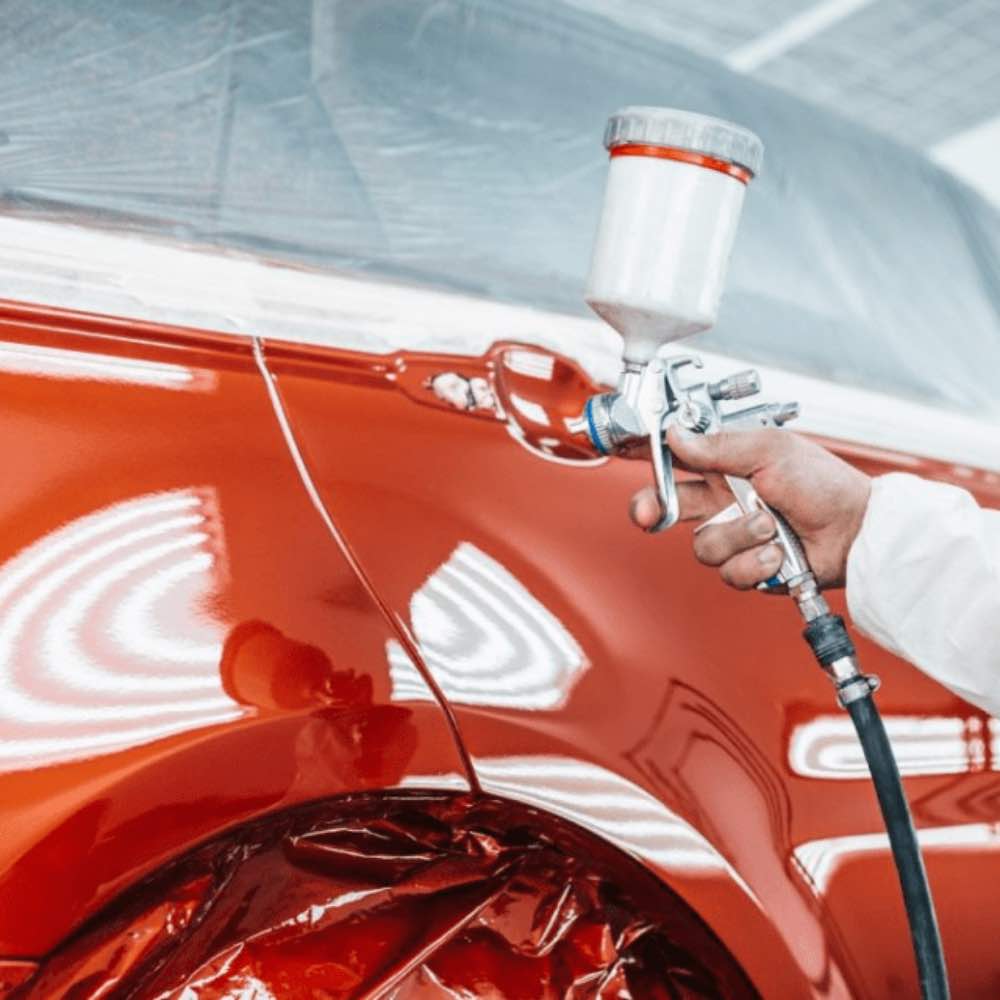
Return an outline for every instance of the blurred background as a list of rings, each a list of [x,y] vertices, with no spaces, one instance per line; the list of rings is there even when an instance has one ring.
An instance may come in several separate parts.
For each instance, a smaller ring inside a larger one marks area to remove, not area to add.
[[[1000,141],[1000,6],[993,0],[707,0],[696,4],[673,0],[645,3],[640,0],[568,0],[577,6],[721,61],[726,66],[845,116],[920,150],[961,177],[995,203],[1000,203],[1000,171],[996,166]]]
[[[1000,8],[994,0],[335,0],[192,0],[168,5],[156,0],[49,0],[3,0],[0,40],[0,206],[5,214],[113,229],[391,281],[426,285],[555,312],[586,315],[581,296],[607,165],[601,139],[607,115],[626,104],[659,104],[718,115],[752,127],[765,141],[765,165],[748,198],[719,324],[703,343],[736,356],[1000,419],[992,377],[1000,365],[1000,175],[994,166],[1000,139]]]

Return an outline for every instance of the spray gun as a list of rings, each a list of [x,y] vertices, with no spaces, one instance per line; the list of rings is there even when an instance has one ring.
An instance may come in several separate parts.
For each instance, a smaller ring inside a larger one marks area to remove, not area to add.
[[[660,349],[674,341],[708,329],[716,319],[729,258],[747,185],[760,168],[764,147],[754,132],[718,119],[671,109],[632,107],[611,117],[604,138],[611,157],[605,200],[585,295],[589,305],[623,336],[623,368],[617,390],[589,398],[584,413],[592,444],[603,454],[630,457],[649,449],[661,512],[653,533],[673,526],[679,515],[672,457],[664,435],[671,425],[702,434],[764,426],[781,426],[798,415],[798,404],[760,404],[733,411],[724,405],[756,395],[762,389],[757,372],[748,369],[713,383],[696,377],[703,364],[695,354],[664,357]],[[784,518],[761,500],[749,480],[727,475],[737,508],[722,512],[722,517],[765,510],[774,518],[784,563],[763,588],[788,587],[810,629],[823,635],[823,666],[835,681],[842,705],[869,694],[877,682],[860,674],[847,633],[835,643],[844,623],[831,615],[815,581],[800,542]]]
[[[664,435],[672,425],[699,434],[784,424],[798,414],[798,404],[757,404],[734,410],[729,404],[756,395],[762,387],[756,371],[743,371],[712,383],[700,377],[702,361],[692,353],[666,358],[660,351],[668,344],[713,326],[746,189],[762,163],[763,145],[752,131],[715,118],[664,108],[628,107],[611,116],[604,136],[611,163],[585,297],[591,308],[623,336],[623,366],[617,390],[589,398],[583,415],[592,446],[603,454],[629,458],[650,455],[662,515],[652,531],[669,529],[680,516],[672,457]],[[948,996],[946,971],[929,886],[893,753],[872,697],[879,681],[863,674],[842,617],[830,612],[796,534],[782,515],[763,502],[748,479],[725,476],[735,502],[718,519],[765,510],[774,518],[784,562],[761,589],[787,588],[806,624],[804,635],[818,661],[835,685],[838,700],[851,716],[869,764],[899,875],[914,946],[922,995],[937,1000]]]
[[[703,368],[700,357],[687,354],[667,359],[656,356],[644,364],[627,363],[617,391],[594,396],[587,401],[585,415],[588,432],[595,447],[604,455],[635,455],[640,443],[648,445],[662,517],[649,531],[658,532],[675,525],[680,513],[670,451],[665,442],[665,433],[673,425],[694,433],[711,434],[719,431],[767,426],[781,426],[798,415],[798,403],[761,404],[727,412],[720,404],[752,396],[761,390],[758,372],[748,369],[713,383],[683,379],[682,373]],[[719,514],[719,520],[768,509],[777,523],[777,539],[785,555],[778,573],[762,587],[775,587],[795,581],[810,571],[800,546],[789,526],[759,498],[749,480],[727,475],[726,480],[735,497],[735,504]]]

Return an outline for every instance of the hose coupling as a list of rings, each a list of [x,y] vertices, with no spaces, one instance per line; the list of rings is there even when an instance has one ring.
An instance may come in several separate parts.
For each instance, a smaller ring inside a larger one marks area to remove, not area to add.
[[[870,697],[880,686],[880,679],[875,675],[866,675],[858,673],[852,678],[837,685],[837,697],[841,706],[846,709],[850,704],[863,698]]]

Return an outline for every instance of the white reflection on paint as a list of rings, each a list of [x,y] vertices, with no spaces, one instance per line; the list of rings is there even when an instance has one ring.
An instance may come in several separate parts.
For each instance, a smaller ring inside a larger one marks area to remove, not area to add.
[[[544,408],[536,402],[523,398],[515,393],[511,392],[508,397],[510,402],[519,413],[531,422],[544,426],[548,426],[550,422],[547,414]]]
[[[89,379],[101,381],[117,381],[176,389],[188,389],[210,377],[210,373],[204,372],[195,373],[192,369],[180,365],[80,351],[30,345],[0,344],[0,371],[22,374],[71,379]]]
[[[504,352],[503,361],[504,366],[516,373],[547,382],[551,381],[553,375],[555,359],[552,355],[536,351],[513,348]]]
[[[985,733],[982,718],[977,716],[905,716],[884,714],[883,720],[902,774],[906,776],[962,773],[986,768],[987,738],[991,741],[993,769],[998,769],[996,719],[989,722],[990,734]],[[789,764],[794,773],[809,777],[838,780],[863,779],[868,778],[868,769],[852,723],[847,715],[823,715],[793,728],[789,741]]]
[[[447,789],[454,789],[462,791],[468,791],[469,783],[466,776],[452,771],[433,774],[423,774],[405,775],[400,778],[399,787],[406,788],[416,788],[436,790]]]
[[[794,849],[793,855],[819,894],[825,894],[838,869],[846,862],[867,855],[890,854],[888,836],[884,831],[869,834],[849,835],[805,842]],[[1000,849],[1000,828],[999,824],[975,823],[951,826],[917,829],[917,837],[922,851],[933,853],[937,851],[979,851]]]
[[[109,506],[48,534],[0,567],[0,768],[31,767],[120,748],[196,727],[237,718],[247,711],[224,693],[218,671],[224,630],[197,611],[217,577],[217,533],[212,526],[214,502],[209,491],[191,489],[151,494]]]
[[[664,868],[704,873],[725,871],[738,878],[725,860],[705,837],[651,794],[619,774],[590,762],[554,755],[524,755],[516,756],[475,757],[474,766],[484,790],[531,804],[576,822],[621,847],[651,861]]]
[[[457,703],[548,710],[561,705],[586,665],[582,650],[567,630],[506,568],[470,543],[462,543],[413,595],[409,609],[415,635],[430,668],[447,699]],[[399,643],[392,639],[386,644],[394,701],[433,700],[430,692]]]

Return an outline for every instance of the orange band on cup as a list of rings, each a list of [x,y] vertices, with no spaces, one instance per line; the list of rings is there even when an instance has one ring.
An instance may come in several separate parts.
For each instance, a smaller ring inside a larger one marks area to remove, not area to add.
[[[753,176],[753,172],[743,166],[691,151],[677,148],[642,144],[624,144],[613,147],[610,151],[610,157],[623,156],[645,156],[666,159],[688,163],[717,171],[731,176],[747,185]]]

